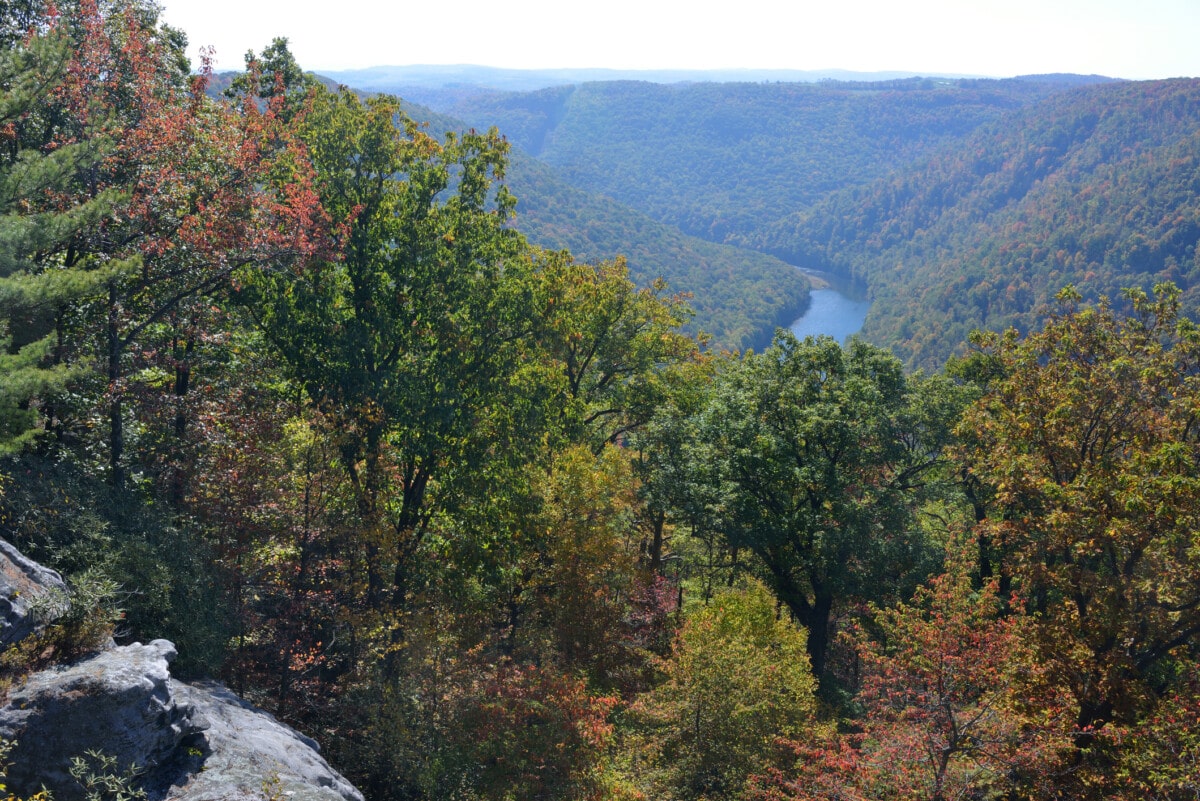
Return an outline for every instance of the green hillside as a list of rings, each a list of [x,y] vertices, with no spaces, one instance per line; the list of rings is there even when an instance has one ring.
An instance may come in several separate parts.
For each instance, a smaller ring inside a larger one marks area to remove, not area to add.
[[[807,306],[809,282],[800,271],[774,257],[746,249],[713,243],[686,234],[607,198],[571,187],[546,165],[518,154],[514,157],[509,179],[511,188],[518,198],[517,225],[533,242],[552,249],[568,248],[577,259],[593,262],[610,259],[619,254],[627,257],[632,277],[643,286],[663,277],[673,291],[689,292],[696,314],[692,328],[712,334],[715,344],[741,349],[765,347],[776,327],[789,325]]]
[[[1104,294],[1116,298],[1123,287],[1173,280],[1184,290],[1185,309],[1200,307],[1200,268],[1195,250],[1200,233],[1200,81],[1179,80],[1094,86],[1059,95],[1000,119],[960,144],[948,146],[924,164],[862,188],[841,192],[773,227],[756,244],[785,259],[867,278],[874,302],[864,333],[872,340],[892,346],[909,364],[931,366],[943,361],[973,328],[1036,327],[1039,310],[1065,284],[1074,283],[1087,299]]]
[[[494,125],[515,145],[508,181],[519,200],[517,225],[541,246],[570,249],[579,259],[598,261],[626,254],[632,274],[644,284],[662,276],[674,290],[691,293],[698,327],[713,333],[719,345],[760,347],[805,305],[806,281],[790,264],[864,279],[875,302],[863,334],[895,349],[909,365],[938,366],[977,327],[1034,327],[1037,312],[1064,283],[1076,283],[1087,298],[1118,295],[1123,286],[1176,280],[1193,308],[1197,91],[1194,81],[1128,83],[1087,76],[1048,75],[1000,81],[907,79],[880,83],[760,84],[658,84],[628,81],[569,85],[524,92],[456,91],[439,96],[445,115],[414,105],[409,112],[436,132]]]
[[[1047,76],[1003,81],[911,79],[879,83],[707,83],[666,85],[632,81],[591,83],[519,93],[492,92],[448,98],[447,112],[478,126],[496,125],[518,145],[556,169],[574,186],[608,196],[696,236],[716,242],[755,242],[757,233],[781,218],[814,203],[831,191],[881,178],[897,167],[923,160],[945,143],[958,140],[1010,110],[1031,104],[1079,80],[1102,80]]]
[[[572,186],[555,169],[523,152],[529,137],[529,129],[514,122],[500,130],[514,145],[506,180],[518,200],[516,225],[535,245],[554,250],[568,249],[577,260],[596,263],[624,256],[632,278],[644,287],[662,278],[672,293],[686,293],[695,315],[688,330],[710,334],[713,346],[737,349],[761,349],[769,344],[776,327],[788,325],[807,308],[810,282],[800,271],[775,257],[746,248],[714,243],[686,234],[610,198]],[[438,137],[448,131],[467,131],[472,124],[408,100],[401,102],[406,114],[424,124],[428,132]],[[215,75],[208,93],[218,99],[239,73]],[[312,75],[329,89],[337,84],[326,76]]]
[[[695,313],[691,329],[711,334],[714,345],[739,349],[761,348],[768,344],[776,327],[789,325],[807,306],[809,282],[800,271],[779,259],[752,250],[709,242],[684,233],[609,198],[574,187],[553,168],[521,151],[519,137],[500,129],[519,145],[513,154],[508,175],[509,187],[518,199],[516,226],[534,243],[550,249],[569,249],[578,260],[597,262],[625,256],[633,279],[643,286],[664,278],[671,291],[688,293]],[[406,114],[424,122],[431,133],[467,129],[468,123],[414,104],[405,104]]]

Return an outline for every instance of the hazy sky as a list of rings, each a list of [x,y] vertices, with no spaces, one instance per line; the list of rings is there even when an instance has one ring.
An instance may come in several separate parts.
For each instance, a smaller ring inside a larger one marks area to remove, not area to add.
[[[1050,72],[1096,73],[1132,79],[1200,76],[1200,0],[726,0],[720,4],[698,0],[607,0],[585,4],[574,0],[338,0],[307,3],[290,0],[162,0],[166,21],[187,31],[193,57],[203,44],[216,47],[218,69],[239,69],[246,49],[260,49],[276,36],[287,36],[301,65],[312,70],[415,64],[471,64],[523,68],[573,67],[648,68],[764,68],[886,70],[1002,76]]]

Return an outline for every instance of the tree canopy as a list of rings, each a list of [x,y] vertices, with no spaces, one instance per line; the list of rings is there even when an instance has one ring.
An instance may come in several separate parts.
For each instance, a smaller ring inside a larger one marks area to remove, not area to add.
[[[322,742],[325,753],[369,796],[384,801],[517,799],[1194,798],[1200,749],[1200,589],[1197,434],[1200,333],[1173,284],[1090,304],[1071,286],[1039,329],[972,336],[971,355],[938,374],[907,373],[897,355],[865,342],[778,335],[762,352],[715,352],[689,331],[689,299],[662,282],[641,282],[616,252],[591,262],[529,244],[508,185],[510,146],[498,131],[432,131],[405,114],[399,99],[324,88],[275,39],[219,99],[182,64],[183,35],[162,26],[149,3],[0,3],[0,535],[68,576],[74,597],[68,615],[0,655],[0,685],[116,641],[172,637],[181,651],[173,672],[213,676]],[[14,745],[9,758],[39,759]]]

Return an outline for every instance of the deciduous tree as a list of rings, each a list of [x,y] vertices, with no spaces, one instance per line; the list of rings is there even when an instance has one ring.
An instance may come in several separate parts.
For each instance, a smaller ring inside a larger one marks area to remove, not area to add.
[[[1071,746],[1061,721],[1066,707],[1052,689],[1038,684],[1042,668],[1022,633],[1030,620],[1003,614],[993,581],[981,591],[973,589],[966,562],[959,557],[948,571],[919,589],[909,603],[873,610],[871,632],[857,631],[857,646],[862,662],[862,688],[857,700],[863,710],[850,732],[794,739],[795,764],[756,778],[755,798],[789,800],[901,798],[932,800],[993,797],[1051,797],[1057,773],[1067,770],[1061,756]]]
[[[205,98],[203,76],[188,82],[181,34],[158,23],[156,7],[134,2],[102,7],[90,0],[65,5],[60,14],[48,6],[36,14],[32,38],[8,62],[20,78],[7,106],[10,162],[5,210],[11,210],[6,287],[26,305],[22,339],[37,339],[44,358],[53,364],[99,365],[103,376],[107,459],[111,482],[122,487],[127,471],[127,399],[131,349],[155,350],[148,340],[183,307],[224,288],[234,272],[247,265],[312,254],[321,242],[317,197],[306,185],[307,163],[282,125],[276,108],[248,104],[240,110]],[[46,47],[52,39],[59,52],[51,58]],[[181,374],[173,390],[184,388],[187,376]],[[81,432],[97,421],[77,425]]]
[[[980,343],[1003,367],[986,396],[967,413],[962,425],[975,431],[975,445],[966,455],[971,470],[994,494],[994,507],[981,526],[1003,555],[1000,567],[1035,618],[1031,636],[1039,659],[1047,665],[1046,680],[1063,689],[1073,701],[1077,758],[1104,773],[1102,749],[1093,749],[1097,733],[1112,725],[1139,726],[1195,670],[1194,653],[1200,638],[1200,566],[1196,536],[1200,521],[1200,333],[1193,322],[1179,317],[1179,292],[1164,284],[1151,297],[1139,291],[1128,292],[1129,315],[1119,314],[1105,301],[1092,308],[1078,308],[1079,295],[1068,288],[1059,297],[1064,306],[1041,331],[1022,339],[1013,332],[983,337]]]
[[[320,196],[335,225],[337,256],[260,273],[247,285],[244,298],[293,375],[333,427],[341,463],[354,487],[364,534],[375,554],[368,561],[370,605],[403,609],[408,589],[408,574],[434,514],[461,504],[472,486],[494,488],[501,479],[490,469],[520,458],[523,446],[537,443],[526,427],[539,419],[534,398],[518,386],[533,328],[533,261],[520,234],[507,226],[514,200],[501,183],[508,145],[496,133],[452,135],[439,143],[403,114],[396,98],[379,97],[363,102],[352,92],[317,91],[311,98],[300,133],[317,173]]]
[[[558,400],[565,434],[572,441],[587,440],[598,450],[605,442],[614,443],[644,425],[667,398],[679,367],[699,357],[697,342],[680,331],[692,316],[684,297],[667,295],[665,282],[638,288],[630,278],[624,259],[595,265],[575,263],[567,253],[549,254],[539,273],[545,292],[544,341],[548,354],[561,371],[562,389]]]
[[[628,712],[637,735],[633,744],[638,750],[633,770],[644,779],[649,796],[688,799],[742,798],[748,777],[767,771],[785,753],[777,747],[776,738],[796,738],[816,726],[815,680],[808,668],[803,631],[779,615],[770,591],[755,581],[742,587],[723,591],[706,606],[694,609],[678,633],[670,656],[659,662],[664,675],[661,685],[640,697]]]
[[[768,350],[731,363],[716,377],[709,401],[692,423],[694,440],[685,457],[699,504],[691,504],[691,518],[707,517],[706,525],[719,532],[730,547],[749,551],[759,562],[765,582],[808,630],[808,651],[815,675],[824,678],[834,605],[854,599],[882,598],[914,586],[936,562],[936,551],[914,524],[916,505],[941,462],[941,451],[957,408],[954,390],[941,380],[905,378],[898,359],[856,339],[845,350],[829,337],[801,341],[782,331]]]

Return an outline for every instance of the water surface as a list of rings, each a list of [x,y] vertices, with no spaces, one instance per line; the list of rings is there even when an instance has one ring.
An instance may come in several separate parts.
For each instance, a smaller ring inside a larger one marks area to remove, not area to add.
[[[802,339],[807,336],[830,335],[842,344],[852,335],[860,331],[870,306],[870,302],[864,298],[857,299],[833,288],[813,289],[810,294],[810,304],[806,312],[791,324],[790,329],[798,338]]]

